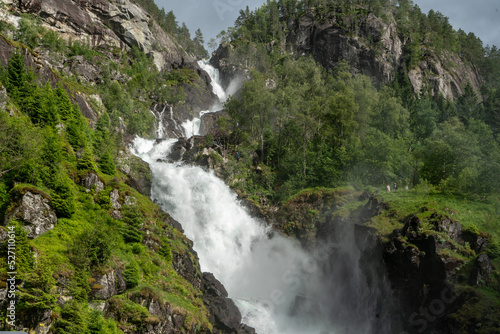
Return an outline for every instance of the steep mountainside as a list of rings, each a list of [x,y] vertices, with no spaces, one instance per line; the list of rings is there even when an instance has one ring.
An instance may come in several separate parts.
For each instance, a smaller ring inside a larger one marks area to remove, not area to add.
[[[211,274],[202,272],[191,241],[184,236],[181,225],[151,201],[151,173],[148,165],[130,152],[130,141],[138,134],[151,138],[157,137],[157,118],[162,117],[168,136],[184,135],[178,125],[212,104],[215,97],[210,88],[210,78],[172,36],[165,32],[146,11],[132,1],[8,0],[0,3],[0,82],[0,279],[0,330],[20,330],[32,333],[254,333],[253,329],[241,324],[241,314],[221,284]],[[168,117],[162,113],[169,108],[175,109]],[[14,249],[15,254],[8,266],[7,259]]]
[[[369,76],[378,88],[383,84],[391,84],[396,80],[409,80],[414,94],[419,95],[429,93],[434,96],[442,95],[445,99],[454,100],[463,95],[465,86],[469,83],[478,97],[483,81],[476,66],[469,61],[459,52],[444,49],[438,50],[408,33],[407,21],[396,20],[396,9],[386,9],[380,12],[372,10],[362,2],[358,5],[351,5],[351,9],[342,9],[335,1],[330,5],[320,5],[299,11],[297,15],[288,14],[281,17],[284,36],[270,38],[267,48],[268,51],[278,45],[282,53],[286,51],[298,57],[311,56],[327,70],[334,70],[340,62],[345,61],[350,66],[351,74],[359,73]],[[233,51],[238,42],[236,38],[233,44],[225,42],[217,51],[212,59],[214,66],[220,69],[226,85],[236,73],[242,74],[253,64],[246,56]],[[245,22],[245,12],[242,11],[241,22]],[[235,33],[233,37],[246,38]],[[419,50],[415,56],[415,48]],[[415,30],[420,28],[411,27]]]

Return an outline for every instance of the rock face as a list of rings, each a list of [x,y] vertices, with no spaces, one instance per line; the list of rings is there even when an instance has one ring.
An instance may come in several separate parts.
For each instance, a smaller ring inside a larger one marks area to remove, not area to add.
[[[156,65],[160,69],[180,68],[189,64],[195,63],[193,59],[178,46],[174,41],[152,18],[147,12],[130,0],[87,0],[83,1],[59,0],[20,0],[13,3],[19,11],[31,13],[41,17],[47,28],[55,30],[65,39],[81,40],[90,42],[92,46],[100,46],[125,48],[136,47],[153,57]]]
[[[15,205],[14,209],[6,214],[5,223],[6,224],[12,219],[17,219],[24,223],[24,229],[27,233],[28,238],[35,238],[54,228],[57,223],[57,219],[56,215],[50,206],[50,201],[42,195],[27,191],[22,196],[21,200]]]
[[[399,37],[397,23],[391,14],[385,21],[371,13],[361,18],[358,35],[354,36],[340,27],[336,22],[324,23],[315,22],[313,13],[308,13],[296,22],[292,22],[288,28],[296,34],[289,34],[287,42],[291,49],[297,56],[310,55],[327,69],[333,69],[339,61],[346,60],[354,73],[364,74],[372,78],[377,85],[391,83],[403,65],[405,57],[405,44],[411,41]],[[480,77],[476,69],[466,64],[457,56],[446,52],[439,55],[433,55],[422,61],[414,68],[409,71],[408,76],[416,95],[427,89],[434,95],[440,94],[445,98],[453,100],[464,93],[463,88],[469,82],[478,94],[481,82]],[[456,65],[446,67],[448,63]]]
[[[107,273],[94,276],[91,284],[91,291],[89,297],[93,299],[106,300],[110,298],[115,295],[123,293],[126,289],[126,284],[122,272],[118,270],[113,270]]]
[[[382,19],[370,13],[359,16],[356,33],[343,27],[334,17],[320,20],[316,20],[314,10],[304,13],[298,20],[288,22],[286,41],[286,49],[297,57],[306,56],[311,56],[328,70],[334,69],[340,61],[346,61],[350,66],[352,72],[369,76],[377,86],[393,82],[398,72],[404,69],[407,56],[406,46],[412,41],[401,35],[397,23],[391,13],[387,13],[386,18]],[[458,56],[445,51],[439,54],[423,51],[427,56],[414,67],[407,70],[407,75],[415,93],[428,92],[433,95],[441,94],[446,99],[454,100],[464,93],[464,88],[469,82],[477,95],[481,96],[479,91],[482,81],[476,68],[467,64]],[[223,86],[227,87],[231,78],[240,75],[245,75],[249,68],[247,63],[235,54],[231,45],[218,47],[211,60],[211,64],[220,70]]]
[[[254,334],[255,330],[252,328],[241,324],[241,315],[238,309],[232,300],[228,298],[228,293],[222,284],[216,279],[212,273],[203,273],[203,282],[202,291],[204,295],[203,300],[210,314],[210,322],[215,326],[214,333],[223,333]]]
[[[473,260],[472,269],[467,269],[468,264],[465,259],[473,257],[482,250],[481,235],[472,236],[470,232],[462,231],[461,224],[447,217],[434,213],[424,220],[416,213],[405,218],[403,228],[394,231],[385,245],[383,252],[384,259],[395,294],[400,306],[401,313],[408,319],[407,327],[417,331],[422,328],[423,322],[415,320],[424,317],[422,312],[428,312],[433,320],[425,321],[425,329],[438,328],[446,325],[449,321],[435,321],[439,318],[444,318],[467,302],[467,298],[456,293],[452,284],[466,280],[471,285],[483,285],[493,271],[492,263],[487,254],[482,253]],[[465,242],[474,238],[474,242]],[[425,214],[425,208],[421,211]],[[469,277],[460,278],[465,275]]]
[[[148,197],[151,195],[152,177],[151,171],[149,165],[145,162],[139,158],[133,155],[128,151],[120,151],[117,159],[116,166],[120,171],[127,175],[127,184],[128,184],[135,189],[140,193]]]

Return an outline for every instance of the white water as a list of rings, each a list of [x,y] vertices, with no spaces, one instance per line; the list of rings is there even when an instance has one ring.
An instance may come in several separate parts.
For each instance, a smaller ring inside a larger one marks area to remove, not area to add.
[[[307,254],[296,241],[284,238],[273,232],[262,223],[252,218],[240,204],[235,193],[213,174],[198,167],[158,162],[165,157],[176,139],[170,139],[159,142],[136,137],[133,148],[134,153],[150,164],[153,176],[152,199],[182,225],[186,234],[194,243],[194,248],[198,254],[202,271],[211,272],[222,282],[242,313],[243,322],[256,329],[258,334],[307,334],[372,333],[371,326],[373,303],[369,304],[370,292],[358,267],[359,252],[356,248],[352,228],[340,241],[323,248],[317,248],[315,253]],[[199,119],[182,123],[187,138],[199,132]],[[335,265],[339,268],[332,268],[330,258],[336,258]]]
[[[209,64],[207,60],[200,60],[199,62],[198,60],[198,65],[209,74],[210,78],[212,79],[211,84],[213,91],[218,97],[221,103],[224,103],[227,99],[228,97],[226,93],[222,87],[221,88],[219,77],[219,73],[218,69],[215,68]]]
[[[311,262],[311,258],[303,252],[297,243],[277,235],[269,238],[270,229],[252,218],[238,202],[235,194],[219,179],[212,173],[194,166],[180,166],[157,161],[165,156],[175,140],[165,140],[156,145],[155,141],[136,138],[134,145],[135,153],[150,164],[153,176],[152,199],[156,202],[175,219],[181,223],[187,236],[194,242],[194,248],[198,254],[202,271],[212,272],[224,285],[242,312],[244,322],[255,328],[258,333],[282,334],[287,333],[305,333],[302,328],[296,331],[298,324],[293,325],[294,330],[287,328],[292,319],[285,315],[293,306],[296,297],[304,284],[300,277],[304,275],[304,267]]]

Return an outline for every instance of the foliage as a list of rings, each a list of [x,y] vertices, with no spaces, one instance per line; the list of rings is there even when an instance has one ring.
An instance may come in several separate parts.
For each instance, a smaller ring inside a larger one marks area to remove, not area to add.
[[[140,269],[138,263],[134,261],[133,261],[129,263],[125,269],[124,273],[123,273],[127,288],[132,288],[136,287],[139,283],[141,275]]]
[[[90,229],[85,230],[76,237],[74,243],[69,247],[68,251],[72,262],[77,268],[86,269],[104,264],[109,258],[116,240],[113,236],[112,229],[101,222],[97,224]]]

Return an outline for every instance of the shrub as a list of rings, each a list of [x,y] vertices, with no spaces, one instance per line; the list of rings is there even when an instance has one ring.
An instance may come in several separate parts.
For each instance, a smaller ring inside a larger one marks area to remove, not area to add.
[[[82,305],[75,301],[70,301],[62,307],[61,316],[56,322],[54,327],[57,329],[57,333],[67,334],[80,333],[86,333],[86,313],[83,309]]]
[[[109,258],[111,254],[113,246],[115,242],[113,239],[113,231],[109,228],[98,223],[94,228],[83,232],[75,238],[74,243],[70,246],[69,251],[70,260],[77,268],[86,269],[104,264]]]
[[[161,246],[158,251],[159,254],[165,258],[168,263],[171,263],[172,259],[172,255],[171,248],[169,241],[165,241]]]
[[[140,269],[138,264],[134,260],[127,265],[127,266],[124,272],[124,277],[126,284],[127,288],[133,288],[137,286],[140,280]]]
[[[52,193],[51,207],[53,208],[56,214],[60,218],[70,218],[75,211],[74,196],[70,186],[66,184],[59,184],[54,187],[54,191]]]
[[[130,207],[126,207],[122,210],[123,220],[126,226],[122,230],[123,239],[127,242],[135,242],[140,243],[142,240],[142,234],[140,231],[141,226],[143,222],[140,212],[136,209]]]

